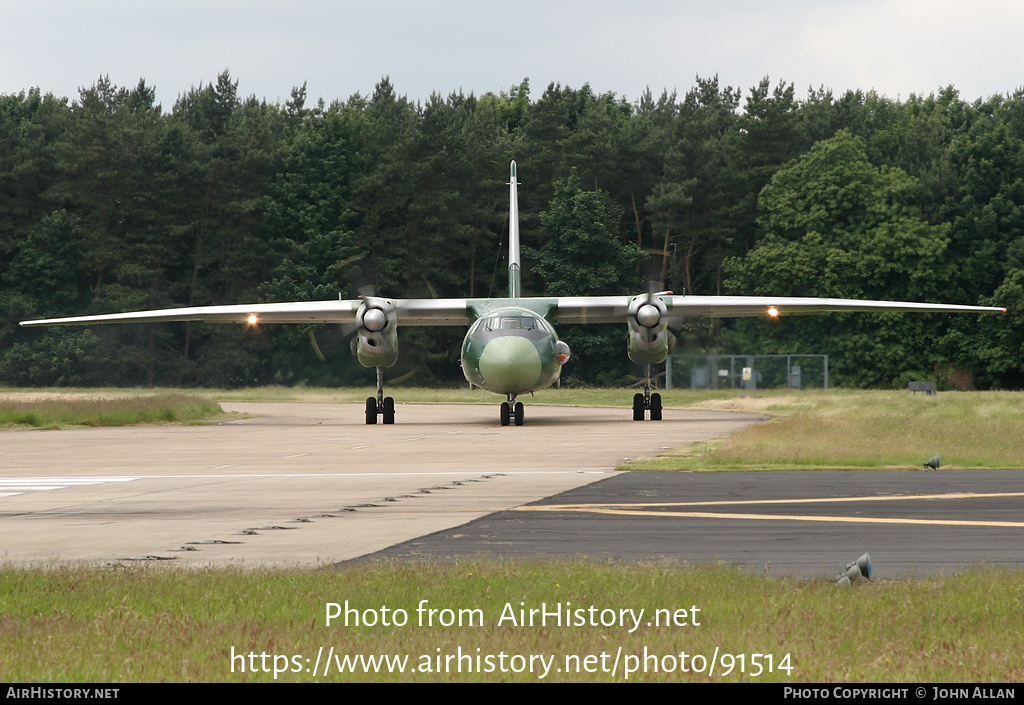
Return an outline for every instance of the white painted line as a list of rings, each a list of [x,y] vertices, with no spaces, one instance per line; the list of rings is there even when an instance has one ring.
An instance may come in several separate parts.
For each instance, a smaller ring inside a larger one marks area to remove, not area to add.
[[[194,475],[164,475],[136,476],[131,479],[177,479],[262,478],[329,478],[366,477],[419,477],[450,476],[463,477],[469,479],[479,479],[486,475],[490,477],[525,475],[603,474],[614,474],[615,470],[559,471],[478,471],[448,472],[408,472],[396,473],[386,472],[364,473],[285,473],[251,474],[226,474],[216,475],[212,474]]]
[[[24,484],[26,485],[6,486],[0,486],[0,491],[22,490],[23,491],[42,491],[58,489],[68,487],[68,485],[32,485]]]
[[[47,491],[63,489],[70,487],[77,487],[119,482],[133,481],[140,478],[132,476],[113,476],[91,477],[29,477],[7,478],[0,477],[0,497],[16,496],[31,491]]]
[[[13,484],[38,484],[42,483],[51,484],[55,483],[70,484],[89,484],[124,481],[131,481],[139,478],[136,476],[93,476],[71,477],[49,476],[37,476],[33,477],[0,477],[0,484],[8,485]]]

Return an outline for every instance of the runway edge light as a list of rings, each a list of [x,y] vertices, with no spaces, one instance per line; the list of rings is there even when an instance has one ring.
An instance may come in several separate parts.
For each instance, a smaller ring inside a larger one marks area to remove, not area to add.
[[[855,561],[848,564],[845,573],[838,578],[837,586],[849,586],[854,582],[861,580],[870,580],[872,571],[870,558],[869,554],[865,553]]]

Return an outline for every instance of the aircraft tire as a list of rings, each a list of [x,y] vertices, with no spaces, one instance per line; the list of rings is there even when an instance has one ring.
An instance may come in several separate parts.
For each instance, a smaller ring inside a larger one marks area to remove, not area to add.
[[[510,416],[508,406],[508,404],[503,402],[500,406],[500,422],[502,426],[508,426],[510,423]]]
[[[365,409],[366,425],[377,424],[377,409],[376,398],[370,397],[366,399]]]
[[[394,399],[390,397],[386,397],[383,402],[383,424],[394,424],[395,416]]]
[[[644,402],[644,395],[640,393],[634,394],[633,403],[633,421],[639,421],[644,420],[645,415]]]
[[[653,393],[651,397],[650,420],[657,421],[662,420],[662,399],[660,393]]]
[[[515,425],[522,426],[524,422],[525,415],[524,410],[524,406],[522,402],[516,402],[514,408],[514,417]]]

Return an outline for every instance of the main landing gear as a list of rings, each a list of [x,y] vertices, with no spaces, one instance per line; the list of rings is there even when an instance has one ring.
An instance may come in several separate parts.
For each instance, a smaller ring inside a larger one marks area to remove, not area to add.
[[[515,425],[522,426],[524,422],[524,406],[522,402],[516,402],[514,394],[508,394],[508,399],[500,404],[500,422],[502,426],[508,426],[514,420]]]
[[[376,424],[378,415],[382,415],[384,424],[394,424],[395,416],[394,399],[390,397],[383,397],[383,367],[376,367],[377,373],[377,397],[367,397],[365,409],[366,424]]]
[[[655,421],[662,420],[662,399],[659,393],[651,393],[650,363],[646,367],[644,387],[644,392],[635,394],[633,400],[633,420],[638,421],[645,419],[645,412],[650,409],[650,420]]]

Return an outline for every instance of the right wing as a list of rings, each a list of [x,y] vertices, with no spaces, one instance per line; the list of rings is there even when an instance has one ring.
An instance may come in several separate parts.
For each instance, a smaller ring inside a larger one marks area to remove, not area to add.
[[[250,317],[255,316],[255,323],[331,323],[354,324],[360,307],[378,300],[390,303],[396,310],[401,325],[420,326],[469,325],[470,313],[465,299],[388,299],[381,297],[368,297],[364,299],[351,300],[273,303],[191,307],[24,321],[19,324],[26,327],[43,326],[80,325],[133,322],[139,323],[152,322],[197,321],[212,323],[229,323],[244,324],[251,323]]]

